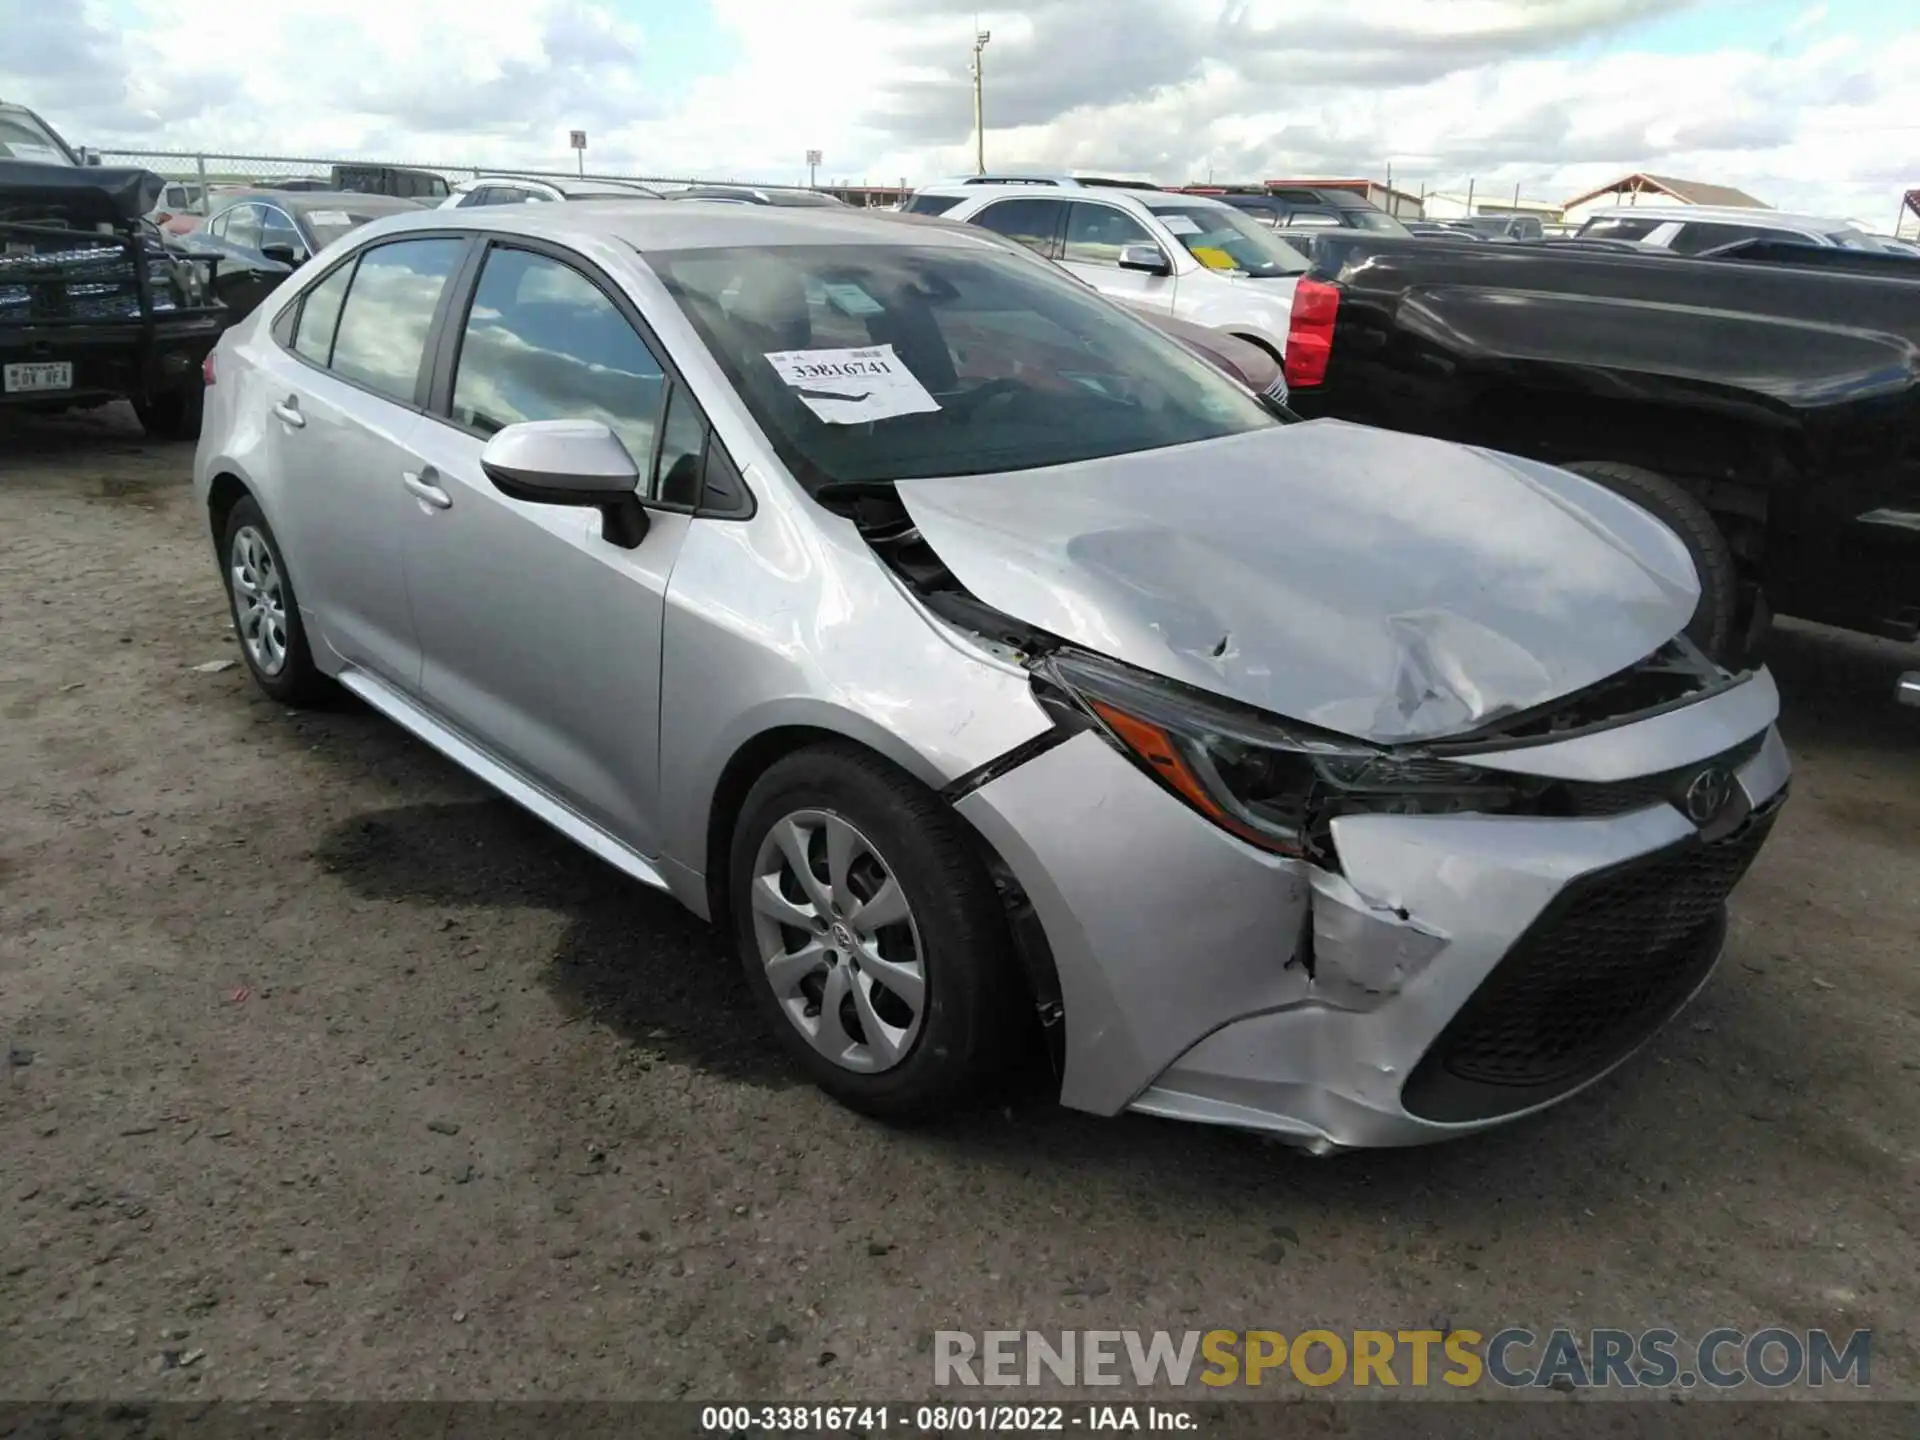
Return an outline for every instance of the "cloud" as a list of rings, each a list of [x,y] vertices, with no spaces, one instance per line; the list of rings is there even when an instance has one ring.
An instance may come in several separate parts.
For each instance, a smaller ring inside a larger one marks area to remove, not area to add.
[[[1920,110],[1920,26],[1854,25],[1855,0],[1759,24],[1733,0],[1032,0],[1013,9],[983,8],[989,163],[1144,172],[1169,183],[1333,172],[1393,176],[1404,186],[1563,198],[1635,169],[1733,184],[1780,204],[1889,222],[1899,188],[1920,182],[1910,159]],[[530,0],[509,8],[446,0],[206,0],[189,11],[166,0],[0,0],[0,92],[34,103],[77,142],[571,169],[566,130],[589,129],[591,167],[664,177],[803,179],[805,150],[825,151],[822,179],[925,180],[972,169],[970,58],[976,0],[696,0],[731,50],[719,72],[684,76],[650,18],[665,0]],[[1660,37],[1677,24],[1692,38],[1663,54]]]

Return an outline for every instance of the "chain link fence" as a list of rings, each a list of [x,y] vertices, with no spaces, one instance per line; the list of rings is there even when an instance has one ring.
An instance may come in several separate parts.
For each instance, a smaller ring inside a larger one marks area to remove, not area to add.
[[[450,186],[490,177],[520,177],[551,180],[604,180],[636,183],[666,191],[704,185],[752,185],[758,183],[731,177],[667,176],[615,169],[544,170],[539,168],[453,164],[431,161],[336,157],[332,158],[227,153],[142,150],[100,150],[101,164],[139,166],[186,186],[187,208],[200,213],[222,188],[277,188],[291,184],[306,188],[332,188],[334,167],[378,167],[422,171],[441,176]],[[892,205],[904,197],[908,190],[904,178],[896,184],[821,185],[814,187],[857,205]]]

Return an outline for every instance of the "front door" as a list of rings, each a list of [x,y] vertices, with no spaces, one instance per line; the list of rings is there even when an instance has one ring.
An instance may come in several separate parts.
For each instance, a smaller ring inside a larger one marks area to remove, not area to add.
[[[643,855],[658,851],[656,800],[660,657],[666,586],[690,517],[670,510],[651,511],[649,532],[633,550],[603,540],[598,511],[510,500],[488,481],[479,462],[487,438],[509,423],[562,418],[599,420],[623,441],[643,478],[673,470],[676,449],[704,444],[704,421],[680,393],[670,411],[664,369],[606,285],[575,259],[499,243],[486,256],[460,343],[447,414],[428,417],[412,441],[422,483],[436,493],[417,500],[405,526],[406,576],[423,655],[422,692],[428,704],[454,727]]]
[[[1165,312],[1173,311],[1177,282],[1173,275],[1157,276],[1144,271],[1120,269],[1120,251],[1129,246],[1150,246],[1171,262],[1172,258],[1139,221],[1116,206],[1077,200],[1069,206],[1061,263],[1073,274],[1113,298]]]

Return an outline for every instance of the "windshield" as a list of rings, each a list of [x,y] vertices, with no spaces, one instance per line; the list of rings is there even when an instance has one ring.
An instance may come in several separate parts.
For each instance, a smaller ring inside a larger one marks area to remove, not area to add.
[[[864,245],[716,249],[653,253],[647,257],[789,469],[813,492],[828,484],[1016,471],[1213,439],[1277,423],[1249,394],[1173,341],[1052,268],[979,248]]]
[[[1149,209],[1203,266],[1226,274],[1236,273],[1262,278],[1300,275],[1309,268],[1309,259],[1270,230],[1236,208],[1221,204],[1196,203],[1187,205],[1152,205]]]
[[[1394,217],[1382,211],[1354,207],[1341,209],[1341,213],[1348,226],[1374,232],[1404,235],[1411,233],[1404,224]]]
[[[1836,247],[1873,251],[1878,248],[1865,232],[1848,227],[1828,233],[1828,238]]]
[[[76,163],[61,142],[32,116],[24,111],[0,110],[0,158],[67,166]]]

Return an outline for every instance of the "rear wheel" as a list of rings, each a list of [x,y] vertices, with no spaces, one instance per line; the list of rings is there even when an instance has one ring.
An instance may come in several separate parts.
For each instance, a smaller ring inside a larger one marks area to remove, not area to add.
[[[1721,664],[1734,664],[1743,645],[1737,629],[1742,587],[1732,552],[1712,514],[1690,493],[1661,474],[1610,460],[1571,463],[1563,468],[1590,479],[1648,511],[1675,532],[1694,562],[1701,593],[1695,612],[1684,632],[1708,657]]]
[[[756,1004],[789,1053],[822,1089],[852,1108],[888,1119],[916,1118],[949,1109],[980,1092],[1018,1034],[1017,1001],[1021,993],[998,896],[955,816],[930,790],[859,747],[831,743],[796,752],[775,763],[750,791],[734,832],[728,888],[736,943]]]
[[[331,684],[315,665],[300,617],[292,582],[276,540],[256,501],[250,495],[236,502],[228,517],[222,544],[223,570],[234,625],[244,660],[256,684],[271,697],[286,704],[305,705],[321,703],[331,696]]]

